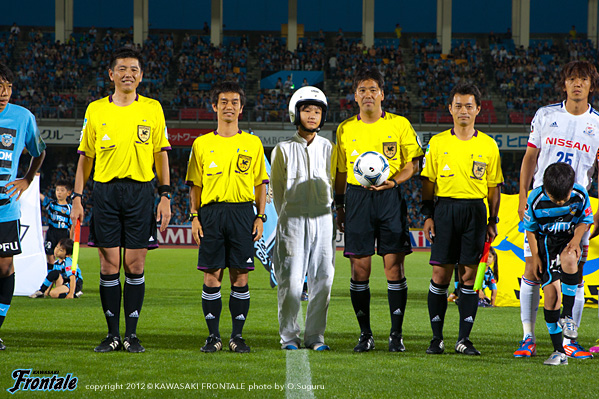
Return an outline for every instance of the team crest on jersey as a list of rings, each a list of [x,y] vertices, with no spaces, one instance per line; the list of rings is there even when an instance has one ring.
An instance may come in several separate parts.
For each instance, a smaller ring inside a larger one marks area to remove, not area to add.
[[[595,127],[592,125],[587,125],[587,126],[584,131],[584,133],[590,136],[594,136],[595,134]]]
[[[473,165],[472,172],[475,178],[479,180],[481,180],[485,173],[487,165],[486,163],[475,161],[473,161]]]
[[[397,151],[397,143],[395,142],[383,142],[383,151],[384,155],[388,158],[392,158],[396,155]]]
[[[150,137],[151,132],[151,128],[149,126],[139,125],[138,126],[138,130],[137,135],[139,139],[143,142],[146,142]]]
[[[4,147],[9,147],[11,146],[13,142],[13,138],[12,135],[8,134],[3,134],[1,137],[1,142]]]
[[[237,165],[239,171],[244,172],[248,171],[250,167],[252,158],[248,156],[239,154],[238,156]]]

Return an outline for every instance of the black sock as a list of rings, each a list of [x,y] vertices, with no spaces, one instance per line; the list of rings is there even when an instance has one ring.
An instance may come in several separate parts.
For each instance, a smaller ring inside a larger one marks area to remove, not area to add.
[[[555,351],[565,353],[563,346],[562,332],[562,328],[559,326],[558,322],[560,315],[560,310],[550,310],[544,309],[544,314],[546,323],[551,339]]]
[[[397,332],[402,333],[402,328],[406,305],[408,288],[405,276],[402,280],[396,281],[388,281],[388,299],[391,317],[391,332]]]
[[[9,277],[0,278],[0,328],[3,323],[10,306],[14,292],[15,284],[15,275],[13,272]]]
[[[47,262],[47,271],[49,272],[53,270],[54,266],[54,264],[50,263]]]
[[[562,287],[562,304],[563,308],[561,317],[572,317],[572,312],[575,301],[575,298],[578,287],[578,273],[568,274],[562,272],[561,289]]]
[[[458,341],[465,338],[469,338],[475,319],[478,308],[478,294],[473,289],[473,285],[461,285],[460,292],[460,300],[458,304],[460,317]]]
[[[60,270],[52,270],[47,274],[46,279],[45,279],[43,284],[41,285],[39,290],[42,292],[45,292],[58,278],[60,274]]]
[[[140,274],[135,274],[125,273],[125,281],[123,293],[123,297],[125,317],[126,329],[125,336],[129,338],[132,334],[136,334],[136,329],[143,304],[145,289],[145,283],[144,272]]]
[[[449,284],[442,285],[434,283],[431,279],[428,294],[428,303],[429,317],[434,338],[443,339],[443,332],[444,320],[447,308],[447,291]]]
[[[369,280],[363,281],[355,281],[350,278],[350,293],[351,301],[362,333],[372,333],[370,325],[370,297]]]
[[[232,319],[232,330],[231,339],[237,335],[242,335],[242,330],[249,310],[250,302],[250,294],[248,285],[239,288],[232,285],[229,303],[229,307]]]
[[[99,289],[102,306],[108,327],[108,333],[116,336],[120,335],[119,328],[119,324],[121,301],[121,287],[119,278],[120,274],[116,272],[115,274],[107,275],[100,274],[100,285]]]
[[[209,287],[203,284],[202,299],[202,307],[206,323],[209,331],[209,335],[214,335],[220,338],[219,325],[220,317],[222,308],[221,287]]]

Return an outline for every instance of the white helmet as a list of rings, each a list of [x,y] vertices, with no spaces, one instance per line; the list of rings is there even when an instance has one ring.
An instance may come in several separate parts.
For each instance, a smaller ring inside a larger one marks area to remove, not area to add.
[[[292,96],[289,103],[289,117],[292,124],[299,125],[300,123],[300,117],[299,119],[300,108],[302,105],[311,104],[321,107],[322,111],[322,115],[319,128],[323,126],[326,119],[326,115],[328,106],[326,96],[321,90],[316,87],[310,86],[306,86],[297,90]]]

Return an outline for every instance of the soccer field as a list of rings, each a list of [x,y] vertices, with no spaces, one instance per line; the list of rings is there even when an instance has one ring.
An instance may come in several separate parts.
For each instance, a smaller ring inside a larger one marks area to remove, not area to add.
[[[552,351],[541,310],[537,324],[539,357],[529,359],[515,359],[512,355],[521,336],[519,308],[480,308],[471,338],[483,356],[471,357],[454,354],[453,347],[457,338],[458,318],[457,306],[449,304],[445,330],[446,355],[425,355],[431,336],[426,300],[431,270],[427,263],[428,253],[418,252],[408,256],[406,268],[409,290],[404,331],[405,353],[388,353],[387,342],[390,325],[385,281],[380,258],[375,256],[370,286],[372,293],[371,311],[376,350],[358,355],[352,351],[360,333],[349,298],[349,262],[338,252],[326,337],[331,352],[284,351],[279,348],[276,289],[270,289],[267,271],[260,265],[250,276],[251,307],[243,335],[253,351],[249,354],[236,354],[228,351],[206,354],[199,351],[207,335],[201,308],[202,275],[195,268],[198,253],[192,249],[160,249],[149,253],[146,268],[146,297],[138,330],[146,352],[142,354],[119,353],[95,354],[93,349],[107,333],[98,293],[99,265],[96,249],[82,248],[80,258],[84,281],[83,297],[73,301],[15,297],[0,334],[9,349],[0,353],[0,397],[10,397],[6,390],[16,385],[11,373],[18,368],[51,373],[30,377],[48,377],[55,371],[61,378],[70,373],[77,381],[76,390],[57,393],[17,391],[14,397],[93,397],[128,398],[136,397],[303,398],[403,398],[554,397],[558,395],[576,398],[598,397],[592,378],[598,375],[598,360],[570,360],[567,367],[549,367],[542,364]],[[580,330],[581,344],[588,348],[599,335],[599,322],[596,309],[585,309]],[[225,343],[232,329],[228,309],[229,284],[223,284],[223,311],[221,319],[221,333]]]

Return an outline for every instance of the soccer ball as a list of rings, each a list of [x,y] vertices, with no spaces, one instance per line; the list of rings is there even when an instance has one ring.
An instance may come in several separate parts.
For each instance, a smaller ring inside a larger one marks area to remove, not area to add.
[[[374,186],[378,186],[388,179],[390,172],[390,167],[385,157],[380,153],[373,151],[369,151],[361,154],[355,161],[353,170],[355,178],[360,184],[367,187]]]

